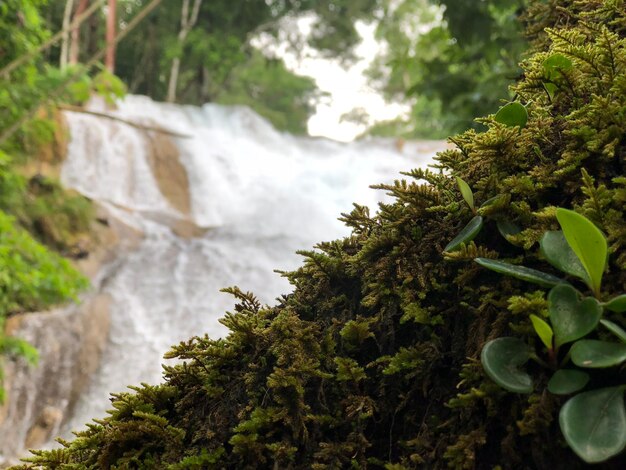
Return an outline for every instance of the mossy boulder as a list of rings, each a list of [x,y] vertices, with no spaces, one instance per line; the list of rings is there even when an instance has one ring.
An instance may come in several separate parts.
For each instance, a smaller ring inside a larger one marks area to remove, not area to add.
[[[509,334],[537,342],[528,316],[548,307],[544,289],[488,271],[473,262],[474,257],[497,258],[558,274],[540,255],[536,244],[545,231],[556,229],[555,207],[566,207],[584,214],[606,234],[611,252],[603,288],[607,296],[623,293],[626,286],[626,174],[626,45],[623,1],[610,0],[581,2],[536,2],[528,14],[560,18],[539,42],[547,45],[523,63],[524,77],[515,87],[517,99],[527,110],[528,120],[523,128],[499,123],[492,116],[485,118],[486,132],[471,131],[451,139],[457,148],[439,154],[435,169],[409,171],[406,180],[378,187],[394,196],[395,202],[382,205],[375,216],[359,205],[342,217],[353,233],[345,239],[319,244],[316,251],[306,252],[304,266],[286,275],[296,289],[273,307],[261,306],[250,293],[229,289],[239,302],[222,320],[231,333],[220,341],[198,336],[173,348],[166,356],[182,362],[165,368],[165,382],[158,386],[142,386],[114,397],[112,413],[57,450],[36,452],[27,468],[229,468],[322,469],[351,468],[574,469],[585,465],[566,445],[558,426],[558,410],[566,399],[545,392],[549,372],[534,368],[535,392],[527,396],[507,392],[487,378],[478,359],[485,341]],[[478,236],[460,249],[444,255],[444,248],[474,216],[461,197],[454,176],[460,177],[472,188],[477,207],[491,199],[480,211],[487,222]],[[573,64],[552,77],[544,62],[559,53]],[[621,469],[626,465],[625,454],[603,465]],[[611,370],[607,380],[626,382],[623,372]]]

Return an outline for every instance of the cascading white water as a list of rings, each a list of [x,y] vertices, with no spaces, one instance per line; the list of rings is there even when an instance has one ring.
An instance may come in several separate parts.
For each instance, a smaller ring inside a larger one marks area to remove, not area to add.
[[[146,234],[138,249],[117,264],[102,288],[113,297],[110,340],[99,371],[81,400],[66,430],[81,428],[92,418],[103,416],[108,404],[108,394],[140,382],[156,383],[160,380],[162,355],[171,345],[195,335],[207,333],[215,338],[225,332],[217,319],[234,304],[232,299],[218,289],[234,285],[254,292],[263,302],[271,303],[276,296],[290,292],[290,286],[273,269],[290,270],[299,265],[298,249],[310,249],[317,241],[330,240],[349,233],[337,219],[341,212],[351,211],[353,201],[373,207],[386,197],[383,192],[369,189],[370,184],[393,181],[401,170],[427,165],[436,151],[445,147],[442,142],[412,142],[397,147],[392,140],[376,140],[345,144],[319,139],[296,137],[278,132],[248,108],[207,105],[200,108],[157,103],[145,97],[128,96],[112,114],[129,121],[159,126],[190,136],[176,139],[179,155],[188,175],[192,222],[209,230],[203,235],[189,240],[176,236],[163,221],[180,216],[162,194],[148,162],[149,132],[122,123],[80,113],[67,113],[72,138],[62,176],[64,183],[108,207],[117,216]]]

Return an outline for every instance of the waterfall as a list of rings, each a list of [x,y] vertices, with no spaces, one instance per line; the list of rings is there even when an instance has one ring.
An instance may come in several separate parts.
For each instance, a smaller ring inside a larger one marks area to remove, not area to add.
[[[167,129],[181,135],[168,135],[89,114],[67,112],[71,141],[62,172],[63,183],[94,200],[144,235],[138,247],[112,267],[101,289],[111,297],[111,332],[101,365],[62,433],[81,428],[92,418],[102,417],[109,406],[108,394],[141,382],[156,383],[160,381],[162,356],[173,343],[206,333],[215,338],[225,333],[217,319],[233,306],[233,299],[218,289],[235,285],[255,293],[263,303],[272,303],[277,296],[291,291],[287,282],[272,270],[292,270],[300,264],[297,249],[310,249],[317,242],[347,235],[349,231],[337,219],[342,212],[350,212],[353,201],[374,208],[388,197],[383,192],[370,189],[368,185],[396,180],[400,171],[428,165],[435,152],[444,148],[443,142],[409,142],[399,146],[392,140],[370,140],[344,144],[322,139],[298,137],[276,131],[270,124],[247,108],[212,105],[196,107],[157,103],[145,97],[127,96],[111,114],[120,119],[142,125]],[[180,224],[195,227],[193,235],[180,236]],[[167,158],[176,159],[182,173]]]

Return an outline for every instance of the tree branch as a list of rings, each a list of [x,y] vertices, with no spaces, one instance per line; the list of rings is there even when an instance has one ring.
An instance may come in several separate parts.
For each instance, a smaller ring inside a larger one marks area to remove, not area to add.
[[[83,107],[62,104],[57,107],[62,110],[81,113],[95,116],[109,119],[118,122],[146,131],[152,131],[180,138],[192,138],[193,135],[181,133],[157,126],[146,125],[134,122],[112,115],[100,112],[93,111],[82,108]]]

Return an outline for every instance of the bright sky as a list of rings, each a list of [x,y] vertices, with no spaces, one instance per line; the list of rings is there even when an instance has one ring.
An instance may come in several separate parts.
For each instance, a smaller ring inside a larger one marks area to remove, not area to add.
[[[362,42],[356,47],[357,62],[347,69],[337,60],[321,58],[311,49],[307,47],[301,52],[300,57],[288,48],[287,44],[270,45],[270,39],[260,38],[256,44],[263,47],[270,47],[275,53],[283,58],[288,68],[296,73],[313,77],[321,91],[326,92],[331,96],[318,104],[316,113],[308,122],[309,133],[313,136],[322,136],[341,141],[351,141],[365,130],[367,126],[345,121],[341,123],[341,116],[356,108],[362,108],[373,118],[370,123],[392,119],[408,111],[408,106],[404,105],[386,103],[382,96],[368,86],[364,73],[381,46],[374,38],[375,25],[358,22],[356,26],[362,38]],[[303,36],[309,32],[313,18],[305,17],[297,20],[297,27]]]

